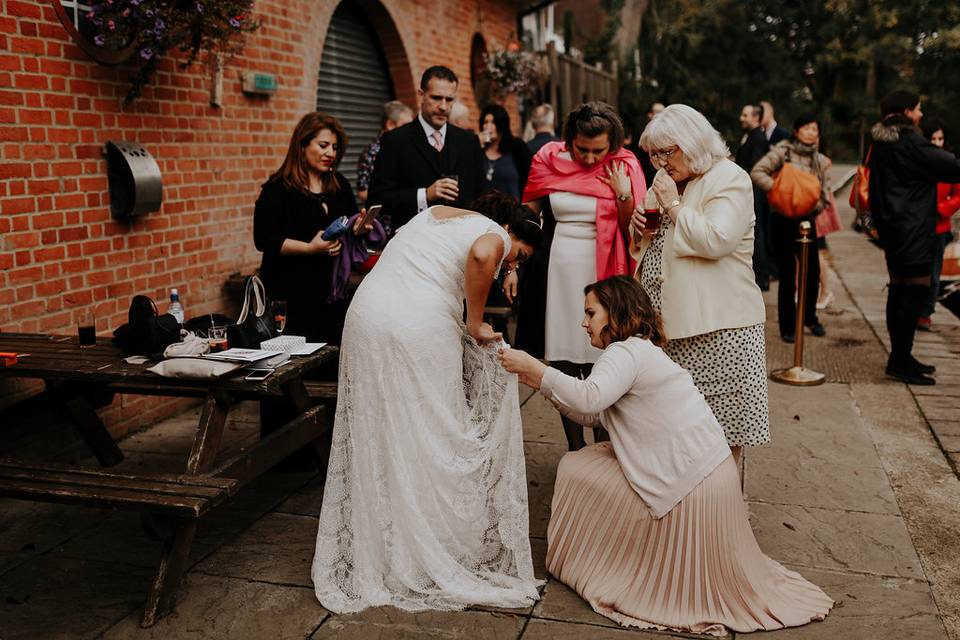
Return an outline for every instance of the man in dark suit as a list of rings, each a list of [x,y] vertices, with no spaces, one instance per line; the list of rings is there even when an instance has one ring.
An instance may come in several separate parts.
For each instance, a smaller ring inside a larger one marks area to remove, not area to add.
[[[761,100],[759,105],[763,110],[761,125],[764,130],[765,135],[771,147],[781,141],[790,138],[790,132],[776,122],[775,116],[774,107],[770,101],[766,100]]]
[[[420,112],[414,120],[383,135],[379,154],[376,159],[369,189],[368,204],[381,204],[385,215],[389,216],[394,231],[428,206],[444,203],[463,207],[467,206],[484,190],[482,176],[483,153],[476,136],[447,122],[457,94],[458,78],[449,68],[434,65],[423,73],[417,94],[420,101]]]
[[[741,109],[740,124],[745,133],[735,157],[736,163],[749,174],[753,167],[768,151],[770,147],[761,123],[764,115],[764,107],[760,105],[746,105]],[[766,224],[768,215],[766,195],[754,184],[755,236],[753,258],[753,266],[757,285],[764,291],[769,290],[769,262],[767,252]]]

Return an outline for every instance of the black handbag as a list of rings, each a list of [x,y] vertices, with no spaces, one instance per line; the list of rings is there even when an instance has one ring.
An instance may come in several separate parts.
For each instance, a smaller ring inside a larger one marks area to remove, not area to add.
[[[119,345],[126,355],[142,355],[160,359],[166,347],[181,340],[180,325],[172,314],[159,314],[155,302],[147,296],[137,295],[132,299],[128,315],[128,322],[114,330],[113,340]]]
[[[278,335],[274,319],[271,314],[270,303],[266,296],[265,288],[261,280],[256,276],[250,276],[247,280],[245,285],[243,307],[236,323],[227,327],[227,340],[230,348],[258,349],[261,342],[268,340]]]

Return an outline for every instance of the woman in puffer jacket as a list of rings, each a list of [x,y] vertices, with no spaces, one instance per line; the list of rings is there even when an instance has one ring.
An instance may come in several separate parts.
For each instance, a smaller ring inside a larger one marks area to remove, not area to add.
[[[960,184],[954,183],[939,183],[937,189],[937,211],[938,215],[935,231],[936,235],[934,247],[934,255],[933,270],[931,277],[931,290],[927,303],[917,324],[919,330],[927,331],[931,330],[931,317],[934,313],[939,292],[939,287],[945,249],[952,239],[951,219],[960,209]],[[920,125],[924,135],[931,143],[941,148],[945,146],[945,138],[942,121],[938,118],[924,115]]]
[[[755,164],[751,172],[751,178],[755,185],[767,193],[773,188],[775,176],[787,162],[802,170],[817,176],[821,187],[820,199],[808,215],[798,218],[788,218],[775,210],[770,222],[770,238],[779,273],[778,296],[778,317],[780,333],[784,341],[791,343],[795,341],[796,311],[795,295],[796,269],[799,247],[797,241],[800,223],[808,220],[811,224],[810,240],[816,241],[816,226],[813,219],[829,204],[829,198],[826,171],[830,161],[818,151],[820,132],[819,122],[816,115],[808,114],[795,119],[791,138],[780,142]],[[804,323],[816,337],[824,336],[826,332],[818,318],[816,305],[820,273],[819,252],[814,248],[809,254],[804,305]]]

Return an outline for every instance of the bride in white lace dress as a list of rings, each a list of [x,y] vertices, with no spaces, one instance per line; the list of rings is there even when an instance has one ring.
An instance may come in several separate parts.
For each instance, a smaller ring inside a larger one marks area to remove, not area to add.
[[[401,228],[356,292],[347,314],[340,355],[338,403],[312,573],[316,596],[324,607],[339,614],[385,604],[412,611],[428,609],[457,610],[473,604],[514,608],[530,606],[538,597],[529,544],[526,481],[516,377],[505,372],[495,358],[500,336],[481,320],[487,294],[499,268],[512,269],[535,249],[541,238],[536,216],[507,196],[493,192],[474,203],[475,212],[443,206],[429,207]],[[468,323],[462,321],[465,298]]]

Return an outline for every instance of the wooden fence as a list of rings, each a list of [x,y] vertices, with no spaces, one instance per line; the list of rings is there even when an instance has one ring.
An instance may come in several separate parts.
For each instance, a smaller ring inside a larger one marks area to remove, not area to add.
[[[616,109],[618,105],[618,83],[616,61],[610,71],[604,70],[599,63],[595,66],[587,64],[583,60],[557,52],[554,43],[549,43],[546,51],[542,53],[544,66],[547,72],[547,76],[542,92],[542,100],[551,103],[560,120],[571,110],[583,102],[597,100],[610,104]]]

